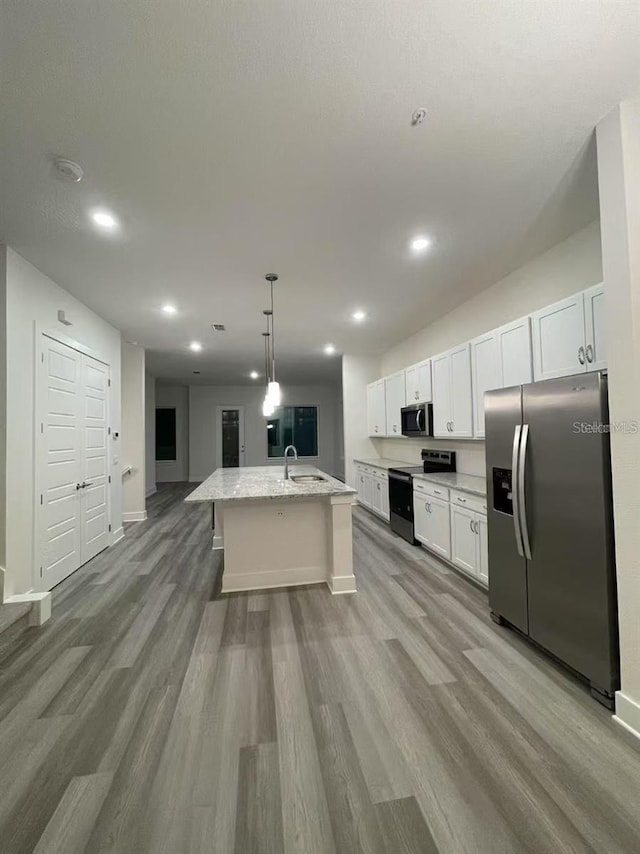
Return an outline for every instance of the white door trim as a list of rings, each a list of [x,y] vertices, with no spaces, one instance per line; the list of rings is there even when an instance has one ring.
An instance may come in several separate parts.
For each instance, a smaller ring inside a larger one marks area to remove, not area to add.
[[[242,467],[246,464],[245,422],[245,405],[227,404],[216,406],[216,468],[222,468],[222,411],[236,409],[239,411],[239,440],[240,444],[239,461],[239,466]]]
[[[32,571],[32,590],[38,592],[49,591],[41,575],[42,569],[42,521],[43,505],[40,498],[43,494],[44,454],[45,447],[41,425],[44,421],[43,407],[45,403],[42,384],[43,376],[43,361],[44,345],[43,338],[48,338],[79,353],[94,359],[107,367],[109,383],[106,398],[106,418],[108,432],[110,427],[111,393],[111,366],[104,356],[63,333],[57,331],[53,332],[36,323],[35,327],[34,356],[35,418],[33,438],[34,479],[33,490],[34,513],[33,526]],[[114,543],[114,532],[111,522],[111,505],[112,491],[111,487],[106,490],[108,522],[112,529],[108,534],[108,546]],[[111,436],[107,433],[107,474],[112,476],[112,459]]]

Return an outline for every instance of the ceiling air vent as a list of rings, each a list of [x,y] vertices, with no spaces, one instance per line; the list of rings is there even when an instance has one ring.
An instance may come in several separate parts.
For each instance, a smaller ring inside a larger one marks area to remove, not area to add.
[[[224,324],[220,323],[212,323],[211,326],[214,332],[225,332],[226,328]]]

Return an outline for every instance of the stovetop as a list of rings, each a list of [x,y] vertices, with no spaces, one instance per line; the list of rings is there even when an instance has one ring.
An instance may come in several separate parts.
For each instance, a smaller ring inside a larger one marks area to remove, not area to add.
[[[388,470],[391,472],[399,472],[405,474],[409,474],[424,473],[423,466],[408,466],[406,467],[394,467]]]

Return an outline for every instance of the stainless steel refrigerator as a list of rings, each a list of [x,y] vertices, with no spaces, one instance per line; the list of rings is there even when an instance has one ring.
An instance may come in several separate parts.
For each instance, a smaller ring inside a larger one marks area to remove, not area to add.
[[[595,372],[492,391],[485,394],[486,451],[488,501],[489,598],[492,616],[497,622],[508,623],[589,682],[594,697],[612,709],[614,692],[619,688],[619,660],[606,373]]]

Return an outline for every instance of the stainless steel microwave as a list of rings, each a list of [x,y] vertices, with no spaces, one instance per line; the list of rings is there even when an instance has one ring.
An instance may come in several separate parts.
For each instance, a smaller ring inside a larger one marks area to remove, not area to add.
[[[428,437],[433,435],[433,406],[430,402],[429,404],[420,404],[408,406],[401,409],[401,429],[402,435],[409,437]]]

